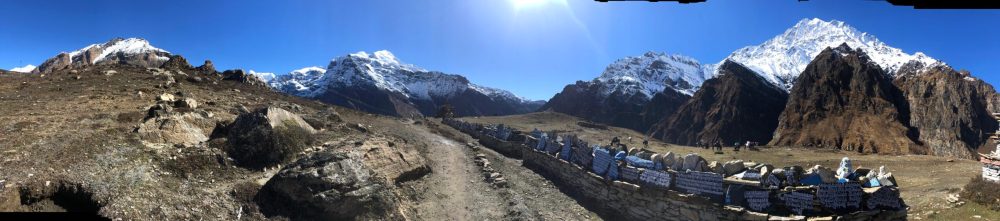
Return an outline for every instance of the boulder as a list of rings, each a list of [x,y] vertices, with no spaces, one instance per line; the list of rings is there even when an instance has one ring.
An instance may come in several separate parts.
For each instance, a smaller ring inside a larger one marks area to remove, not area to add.
[[[175,97],[174,95],[167,93],[166,93],[159,95],[157,98],[158,101],[170,102],[174,102],[175,101]]]
[[[732,160],[734,161],[729,161],[723,164],[723,169],[724,173],[722,173],[726,176],[730,176],[734,174],[736,174],[745,170],[745,166],[743,161],[741,160]]]
[[[215,73],[217,72],[211,60],[205,60],[203,65],[200,66],[196,68],[197,71],[205,73]]]
[[[152,106],[148,109],[147,116],[143,119],[145,120],[152,119],[150,118],[165,117],[172,113],[173,108],[169,105],[163,104],[157,104]]]
[[[806,173],[811,174],[818,174],[820,177],[823,183],[836,183],[837,179],[836,175],[834,171],[826,167],[820,166],[822,165],[815,165],[815,166],[809,169]]]
[[[722,164],[717,161],[713,161],[708,164],[708,168],[710,172],[721,174],[725,174],[725,172]]]
[[[703,158],[696,154],[691,153],[683,157],[683,162],[682,167],[680,171],[690,170],[695,171],[706,172],[708,168],[707,161]]]
[[[677,160],[675,154],[671,152],[667,152],[666,154],[662,154],[661,156],[663,165],[666,167],[672,167],[675,163]]]
[[[193,109],[197,108],[198,104],[196,100],[192,98],[185,98],[183,99],[178,100],[175,102],[175,106],[179,108],[188,108]]]
[[[284,216],[296,220],[329,220],[380,219],[394,216],[399,201],[383,181],[375,177],[373,173],[362,161],[363,153],[349,153],[326,150],[311,154],[288,165],[268,180],[256,195],[255,200],[264,214],[268,216]]]
[[[189,64],[185,58],[179,55],[171,55],[167,61],[160,66],[160,68],[167,69],[192,69],[193,67]]]
[[[241,165],[253,169],[259,169],[287,162],[312,143],[312,135],[317,131],[297,115],[280,108],[268,107],[251,112],[240,114],[230,126],[228,130],[228,154]]]
[[[165,116],[165,114],[153,118],[149,118],[141,124],[137,130],[139,134],[140,139],[150,142],[157,143],[178,144],[184,146],[194,146],[208,140],[208,136],[197,126],[179,116]],[[150,113],[156,112],[151,109]]]

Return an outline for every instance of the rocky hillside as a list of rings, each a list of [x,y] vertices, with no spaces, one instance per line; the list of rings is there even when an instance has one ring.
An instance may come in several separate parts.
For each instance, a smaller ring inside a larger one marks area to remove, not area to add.
[[[170,53],[164,50],[151,46],[149,42],[144,39],[138,38],[115,38],[105,43],[99,44],[94,44],[72,52],[63,52],[45,61],[37,67],[37,72],[46,73],[56,70],[89,66],[103,64],[122,64],[135,65],[145,67],[158,67],[169,60]]]
[[[707,81],[694,96],[685,103],[671,116],[665,118],[654,126],[650,133],[652,137],[671,143],[686,145],[694,145],[700,142],[714,143],[719,142],[728,145],[738,142],[754,141],[763,142],[769,141],[778,122],[778,118],[786,101],[788,96],[784,90],[772,84],[752,71],[737,63],[728,61],[719,67],[720,74],[716,77]]]
[[[610,64],[600,76],[590,81],[579,81],[574,84],[568,85],[559,93],[552,97],[541,110],[560,112],[597,122],[643,131],[662,116],[667,116],[695,92],[705,79],[699,61],[680,55],[669,55],[662,53],[648,52],[640,56],[627,57]],[[657,100],[657,105],[646,107],[651,100]]]
[[[867,153],[925,153],[924,149],[912,139],[917,136],[917,131],[909,126],[909,108],[903,95],[892,83],[890,76],[863,52],[843,44],[835,48],[828,48],[818,55],[806,68],[798,78],[790,93],[788,102],[780,118],[778,127],[770,144],[825,147],[833,147]]]
[[[536,110],[543,102],[529,100],[516,96],[508,91],[472,84],[463,76],[425,70],[410,64],[402,63],[388,51],[378,51],[372,54],[360,52],[333,59],[326,69],[315,67],[304,68],[285,75],[278,76],[269,82],[270,86],[281,92],[374,113],[396,116],[412,117],[434,115],[438,108],[446,104],[452,106],[457,116],[487,116],[525,113]]]
[[[903,73],[894,82],[902,91],[909,105],[910,117],[910,125],[918,130],[918,141],[927,147],[929,154],[943,156],[965,158],[974,158],[977,149],[984,145],[990,133],[997,130],[997,122],[992,116],[988,107],[990,98],[997,95],[992,87],[981,80],[972,78],[969,73],[956,71],[946,66],[939,66],[920,72]]]
[[[98,215],[109,219],[142,220],[206,219],[213,220],[257,220],[297,218],[329,219],[339,217],[369,217],[373,219],[402,219],[403,213],[414,214],[412,196],[396,186],[402,182],[421,178],[429,172],[428,163],[417,148],[427,146],[427,140],[420,137],[399,135],[413,130],[395,130],[407,126],[396,119],[370,116],[364,113],[285,95],[271,90],[254,77],[239,71],[215,72],[208,64],[196,68],[186,64],[181,56],[175,56],[161,68],[147,68],[134,65],[112,64],[54,70],[46,74],[2,73],[0,79],[19,84],[0,84],[0,129],[5,136],[0,136],[0,149],[7,160],[0,161],[0,211],[67,211]],[[313,172],[335,163],[341,170]],[[423,191],[425,187],[413,185],[413,191]],[[308,206],[288,208],[288,203]],[[309,201],[324,197],[330,201]]]

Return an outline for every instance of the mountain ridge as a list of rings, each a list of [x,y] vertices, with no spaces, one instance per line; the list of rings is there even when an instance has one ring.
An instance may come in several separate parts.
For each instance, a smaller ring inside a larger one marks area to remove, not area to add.
[[[330,100],[332,102],[340,102],[346,105],[370,110],[379,109],[381,113],[393,115],[429,115],[434,113],[439,106],[446,104],[465,106],[456,110],[458,115],[502,115],[516,113],[525,113],[535,110],[541,101],[528,100],[505,90],[473,84],[464,76],[428,70],[400,61],[389,51],[381,50],[370,54],[363,51],[349,54],[332,59],[325,69],[313,66],[296,70],[284,75],[278,75],[268,83],[272,88],[285,93],[307,98],[320,99],[324,96],[340,97],[340,101]],[[384,102],[380,105],[362,105],[361,95],[372,95],[372,93],[384,93],[391,97],[392,102]],[[483,102],[487,106],[500,105],[495,107],[501,110],[495,111],[459,104],[452,104],[458,102],[463,104]],[[342,93],[350,90],[361,90],[370,91],[359,94]],[[403,108],[407,114],[400,114],[400,105],[413,106],[413,108]],[[479,99],[459,98],[463,96],[479,97]],[[391,109],[387,106],[398,106]]]

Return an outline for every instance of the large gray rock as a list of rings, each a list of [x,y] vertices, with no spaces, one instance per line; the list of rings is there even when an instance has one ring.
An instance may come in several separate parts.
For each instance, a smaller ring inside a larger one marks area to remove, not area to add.
[[[227,140],[229,144],[227,151],[230,157],[234,158],[240,165],[254,169],[261,169],[265,167],[273,166],[290,161],[294,156],[311,144],[315,130],[299,116],[280,108],[269,107],[259,109],[255,111],[239,115],[230,126]]]
[[[706,160],[698,155],[693,153],[683,156],[683,166],[681,171],[688,170],[694,171],[707,172],[709,168]]]
[[[729,161],[723,164],[723,169],[725,177],[726,176],[730,176],[738,173],[744,171],[745,167],[743,160],[732,160],[734,161]]]
[[[338,152],[329,150],[314,153],[287,166],[271,178],[261,189],[255,199],[266,216],[283,216],[296,220],[339,220],[394,219],[398,200],[382,181],[374,176],[372,171],[362,163],[363,154]]]
[[[168,116],[157,115],[151,118],[147,118],[137,129],[140,138],[144,141],[155,143],[168,144],[176,144],[189,147],[197,145],[208,140],[208,137],[202,129],[191,123],[187,117],[174,115]],[[151,109],[151,114],[155,112]]]

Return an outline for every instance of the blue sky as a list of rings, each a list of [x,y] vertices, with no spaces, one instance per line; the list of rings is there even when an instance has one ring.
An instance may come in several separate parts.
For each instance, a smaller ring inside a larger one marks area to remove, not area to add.
[[[635,2],[600,3],[589,0],[457,0],[229,1],[62,1],[33,0],[29,1],[2,1],[0,7],[0,68],[8,69],[29,64],[36,65],[62,51],[70,51],[117,37],[139,37],[147,39],[155,46],[184,56],[195,65],[210,58],[219,69],[242,68],[265,72],[283,73],[306,66],[326,66],[330,59],[358,51],[390,50],[401,60],[428,69],[463,75],[478,84],[506,89],[531,99],[547,99],[575,80],[589,80],[599,75],[606,65],[619,58],[654,51],[691,56],[704,63],[715,63],[740,47],[758,44],[781,33],[804,17],[841,20],[909,53],[920,51],[997,85],[1000,79],[1000,10],[920,10],[892,6],[885,2],[856,0],[815,0],[804,2],[789,0],[755,1],[717,0],[694,4]]]

